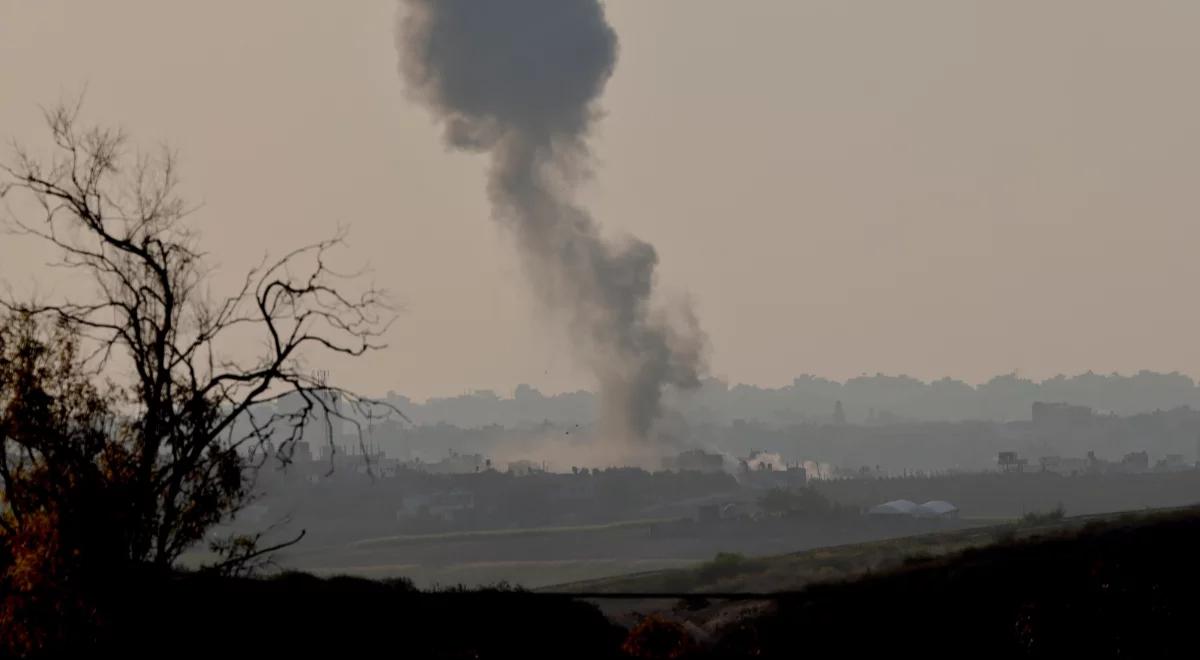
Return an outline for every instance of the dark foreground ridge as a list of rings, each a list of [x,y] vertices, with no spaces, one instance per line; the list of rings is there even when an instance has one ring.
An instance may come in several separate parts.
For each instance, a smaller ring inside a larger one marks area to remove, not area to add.
[[[740,621],[725,631],[713,650],[720,657],[796,657],[807,654],[915,653],[920,657],[1152,657],[1192,656],[1196,648],[1195,622],[1200,614],[1200,572],[1195,557],[1200,544],[1200,510],[1190,509],[1157,514],[1129,515],[1111,521],[1091,523],[1079,530],[968,550],[943,558],[910,561],[904,568],[848,583],[819,585],[780,597],[766,613]]]
[[[572,596],[505,589],[418,592],[405,582],[381,582],[349,578],[322,579],[293,573],[270,579],[237,579],[192,575],[129,587],[101,645],[123,657],[158,652],[167,657],[242,657],[253,654],[353,657],[373,655],[420,658],[812,657],[827,654],[850,658],[877,652],[922,657],[1170,657],[1194,653],[1200,605],[1200,509],[1189,509],[1151,514],[1135,514],[932,559],[914,559],[898,569],[848,582],[821,584],[793,593],[737,595],[741,598],[770,598],[706,634],[681,608],[631,632],[607,620],[596,606]]]

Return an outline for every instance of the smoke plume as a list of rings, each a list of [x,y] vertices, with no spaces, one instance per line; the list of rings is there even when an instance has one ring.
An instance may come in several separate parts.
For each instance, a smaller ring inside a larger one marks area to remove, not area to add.
[[[636,239],[606,240],[591,215],[573,201],[574,187],[587,175],[590,158],[587,139],[599,112],[595,105],[615,67],[618,41],[599,0],[405,0],[398,36],[402,74],[413,97],[429,107],[443,126],[447,143],[457,149],[489,154],[491,161],[489,192],[495,218],[511,230],[534,289],[550,310],[563,314],[580,357],[596,374],[601,395],[603,432],[630,440],[647,439],[660,415],[664,387],[696,387],[702,362],[703,336],[687,306],[668,312],[651,304],[658,255],[652,245]]]

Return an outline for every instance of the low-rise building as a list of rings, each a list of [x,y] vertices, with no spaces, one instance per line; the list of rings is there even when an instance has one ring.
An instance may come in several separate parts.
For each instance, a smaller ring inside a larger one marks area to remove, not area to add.
[[[667,457],[662,460],[662,466],[664,470],[679,471],[691,471],[709,473],[722,472],[725,468],[725,460],[723,455],[698,449],[692,449],[671,457]]]

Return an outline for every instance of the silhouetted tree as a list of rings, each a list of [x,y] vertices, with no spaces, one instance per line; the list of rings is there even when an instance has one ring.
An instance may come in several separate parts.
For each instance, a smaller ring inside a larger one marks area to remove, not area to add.
[[[130,149],[121,131],[81,125],[77,106],[58,106],[45,114],[54,144],[51,157],[39,160],[18,147],[14,159],[0,170],[0,195],[20,199],[7,222],[11,231],[43,241],[61,253],[61,265],[87,275],[95,285],[94,296],[83,300],[3,301],[25,334],[40,327],[30,319],[53,319],[62,337],[51,338],[47,354],[72,367],[65,371],[37,372],[45,391],[82,391],[105,378],[131,373],[130,380],[92,391],[96,400],[80,401],[81,394],[55,400],[60,407],[44,424],[67,423],[73,442],[83,443],[76,457],[102,484],[119,476],[123,517],[113,530],[124,561],[164,569],[246,502],[255,470],[272,457],[287,463],[307,424],[317,421],[331,429],[336,417],[355,423],[389,412],[380,405],[322,381],[306,362],[315,351],[358,357],[381,346],[377,341],[392,317],[382,293],[369,287],[352,297],[343,290],[354,276],[338,275],[326,262],[341,237],[300,248],[250,270],[231,296],[212,298],[207,292],[209,268],[187,223],[189,208],[178,195],[176,157],[167,149],[150,156]],[[53,481],[66,474],[55,453],[58,436],[34,434],[30,442],[4,435],[4,453],[24,455],[20,474],[40,472]],[[99,435],[71,425],[71,415],[85,415],[103,399],[117,409]],[[27,482],[2,473],[9,514],[19,515]],[[225,568],[249,561],[261,554],[242,541],[216,547],[230,554]],[[120,470],[97,466],[100,457],[112,455]],[[235,346],[264,346],[249,360]],[[273,405],[287,396],[288,406]]]

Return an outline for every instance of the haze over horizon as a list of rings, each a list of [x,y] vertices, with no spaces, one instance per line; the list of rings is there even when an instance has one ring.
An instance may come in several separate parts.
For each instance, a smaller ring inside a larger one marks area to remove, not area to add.
[[[780,390],[795,386],[798,381],[816,381],[844,387],[851,381],[874,380],[878,379],[911,380],[924,386],[947,381],[964,384],[976,390],[987,384],[1010,378],[1038,385],[1061,382],[1071,382],[1091,376],[1098,378],[1128,380],[1139,376],[1172,377],[1178,376],[1190,382],[1193,387],[1200,387],[1200,380],[1178,371],[1170,372],[1158,372],[1147,370],[1141,370],[1137,372],[1123,373],[1116,372],[1104,373],[1089,371],[1071,374],[1057,374],[1043,378],[1029,378],[1015,371],[995,374],[991,377],[980,381],[969,381],[949,376],[927,379],[916,378],[907,374],[865,373],[843,379],[829,378],[816,374],[799,373],[789,382],[776,385],[733,381],[719,377],[710,377],[702,380],[702,388],[718,383],[728,388],[748,387],[769,391]],[[465,386],[458,392],[425,396],[414,396],[405,391],[393,388],[387,392],[374,393],[381,396],[388,394],[405,397],[416,404],[464,396],[491,394],[503,399],[511,399],[519,389],[528,388],[544,396],[553,396],[580,393],[595,394],[594,389],[584,387],[565,390],[544,390],[527,383],[518,383],[508,387],[486,388]],[[683,397],[691,396],[690,392],[684,392]],[[1048,404],[1056,401],[1047,400]]]
[[[1180,0],[1131,4],[1108,0],[988,3],[922,0],[908,3],[812,1],[612,0],[605,5],[620,42],[619,64],[600,104],[604,112],[590,140],[597,155],[581,199],[604,226],[643,237],[659,251],[658,287],[669,296],[690,296],[710,340],[711,376],[776,388],[807,372],[841,381],[866,373],[908,374],[926,381],[947,376],[975,384],[1012,371],[1038,380],[1061,374],[1160,371],[1200,376],[1200,308],[1191,303],[1200,274],[1197,180],[1200,169],[1200,90],[1189,84],[1200,47],[1194,36],[1200,5]],[[445,155],[440,130],[397,81],[395,0],[330,4],[312,0],[188,3],[177,1],[0,0],[0,140],[43,146],[39,107],[87,88],[86,118],[118,123],[143,145],[165,140],[177,148],[205,247],[231,276],[263,254],[328,235],[339,222],[351,227],[347,263],[365,261],[405,308],[389,338],[392,349],[359,364],[332,365],[336,377],[351,387],[423,398],[530,384],[547,393],[596,387],[528,293],[510,239],[489,220],[484,158]],[[5,282],[48,289],[67,286],[25,242],[0,242]]]

